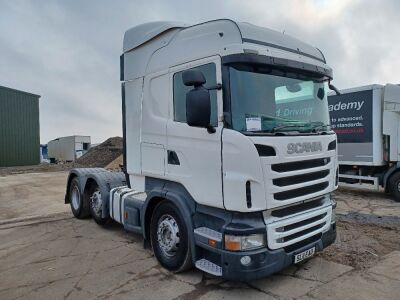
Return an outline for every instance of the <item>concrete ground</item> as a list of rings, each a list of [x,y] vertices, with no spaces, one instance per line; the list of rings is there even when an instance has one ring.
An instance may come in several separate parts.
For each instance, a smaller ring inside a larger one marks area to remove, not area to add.
[[[335,262],[327,255],[320,255],[301,265],[292,266],[278,274],[248,283],[231,282],[208,276],[197,270],[181,274],[173,274],[160,267],[150,250],[144,250],[141,236],[125,232],[121,226],[115,223],[107,228],[101,228],[91,220],[78,220],[72,217],[68,206],[63,204],[66,173],[56,173],[28,174],[12,175],[0,178],[0,299],[92,299],[96,298],[147,299],[313,299],[397,299],[400,292],[400,248],[397,244],[385,247],[387,251],[368,254],[375,259],[360,267],[356,264]],[[336,194],[339,207],[344,215],[349,215],[359,210],[362,214],[386,213],[393,221],[393,211],[400,210],[400,204],[396,203],[380,194],[366,194],[358,197],[356,192],[345,190]],[[348,227],[355,229],[357,224],[344,221],[339,230],[344,230]],[[369,224],[363,239],[375,228]],[[348,245],[350,241],[339,238],[341,244]]]
[[[68,172],[29,173],[13,175],[4,177],[0,177],[0,221],[14,219],[30,217],[30,218],[39,217],[59,213],[70,212],[69,207],[64,204],[64,200],[65,190]]]
[[[393,200],[390,195],[384,193],[380,191],[359,190],[352,188],[345,188],[340,188],[339,192],[336,192],[334,196],[338,204],[337,207],[337,213],[340,214],[346,215],[350,213],[358,213],[374,215],[379,216],[389,216],[400,217],[400,203]]]

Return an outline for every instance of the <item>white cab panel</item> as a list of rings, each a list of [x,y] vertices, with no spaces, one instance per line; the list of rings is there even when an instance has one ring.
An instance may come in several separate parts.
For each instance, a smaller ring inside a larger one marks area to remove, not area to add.
[[[266,208],[264,180],[260,158],[254,144],[250,138],[236,131],[224,128],[222,137],[223,145],[223,169],[224,191],[224,205],[227,210],[240,211],[252,211],[263,210]],[[250,180],[252,206],[248,209],[246,198],[246,182]]]
[[[165,156],[166,152],[164,146],[159,144],[141,143],[142,161],[142,174],[150,176],[164,176],[165,172]]]
[[[167,123],[167,150],[173,151],[177,154],[180,164],[178,165],[166,164],[166,179],[181,183],[188,191],[197,203],[214,207],[223,208],[221,168],[221,142],[222,122],[219,122],[216,132],[211,134],[204,128],[191,127],[185,123],[174,121],[173,92],[171,88],[170,92],[169,111],[169,119]],[[213,62],[216,64],[216,76],[217,82],[221,82],[221,70],[219,57],[205,59],[171,68],[170,73],[170,81],[172,86],[174,73],[191,68]],[[222,91],[217,91],[218,114],[222,114]]]
[[[142,104],[142,118],[141,135],[142,133],[141,141],[147,143],[166,145],[166,124],[168,116],[168,108],[169,98],[168,98],[170,87],[168,70],[166,71],[146,76],[144,80],[144,92]]]
[[[141,123],[142,113],[141,115],[142,105],[142,97],[143,77],[135,80],[123,83],[125,90],[125,99],[126,137],[126,153],[129,153],[126,158],[127,162],[127,170],[129,174],[141,174],[141,153],[140,149]]]

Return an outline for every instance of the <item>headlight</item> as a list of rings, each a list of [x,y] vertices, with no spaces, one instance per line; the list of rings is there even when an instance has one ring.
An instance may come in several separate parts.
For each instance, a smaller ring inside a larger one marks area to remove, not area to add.
[[[254,234],[246,236],[225,235],[225,249],[228,250],[233,251],[237,251],[250,250],[260,248],[265,246],[265,235],[263,234]]]

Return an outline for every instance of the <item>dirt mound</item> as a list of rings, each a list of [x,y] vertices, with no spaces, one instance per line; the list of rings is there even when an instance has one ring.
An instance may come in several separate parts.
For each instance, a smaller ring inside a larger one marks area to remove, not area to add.
[[[105,167],[122,155],[123,151],[123,139],[120,137],[113,137],[108,139],[104,142],[99,145],[92,148],[84,155],[77,160],[76,159],[76,164],[83,167]]]
[[[123,165],[123,155],[120,155],[113,161],[106,166],[104,167],[109,170],[113,170],[118,171],[116,170],[121,170],[121,166]]]

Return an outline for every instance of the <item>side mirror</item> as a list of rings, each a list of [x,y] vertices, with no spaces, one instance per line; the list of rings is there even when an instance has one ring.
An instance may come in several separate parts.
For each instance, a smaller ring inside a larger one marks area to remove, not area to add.
[[[189,126],[197,127],[210,128],[211,108],[211,103],[209,90],[202,85],[207,82],[202,72],[195,70],[189,70],[182,73],[182,77],[183,83],[187,86],[193,86],[195,87],[186,94],[186,121]]]
[[[187,70],[182,73],[182,79],[185,86],[190,86],[199,87],[205,84],[206,82],[206,80],[202,72],[197,70]]]
[[[329,82],[328,86],[330,90],[333,90],[336,94],[337,95],[341,95],[340,91],[332,84]]]

